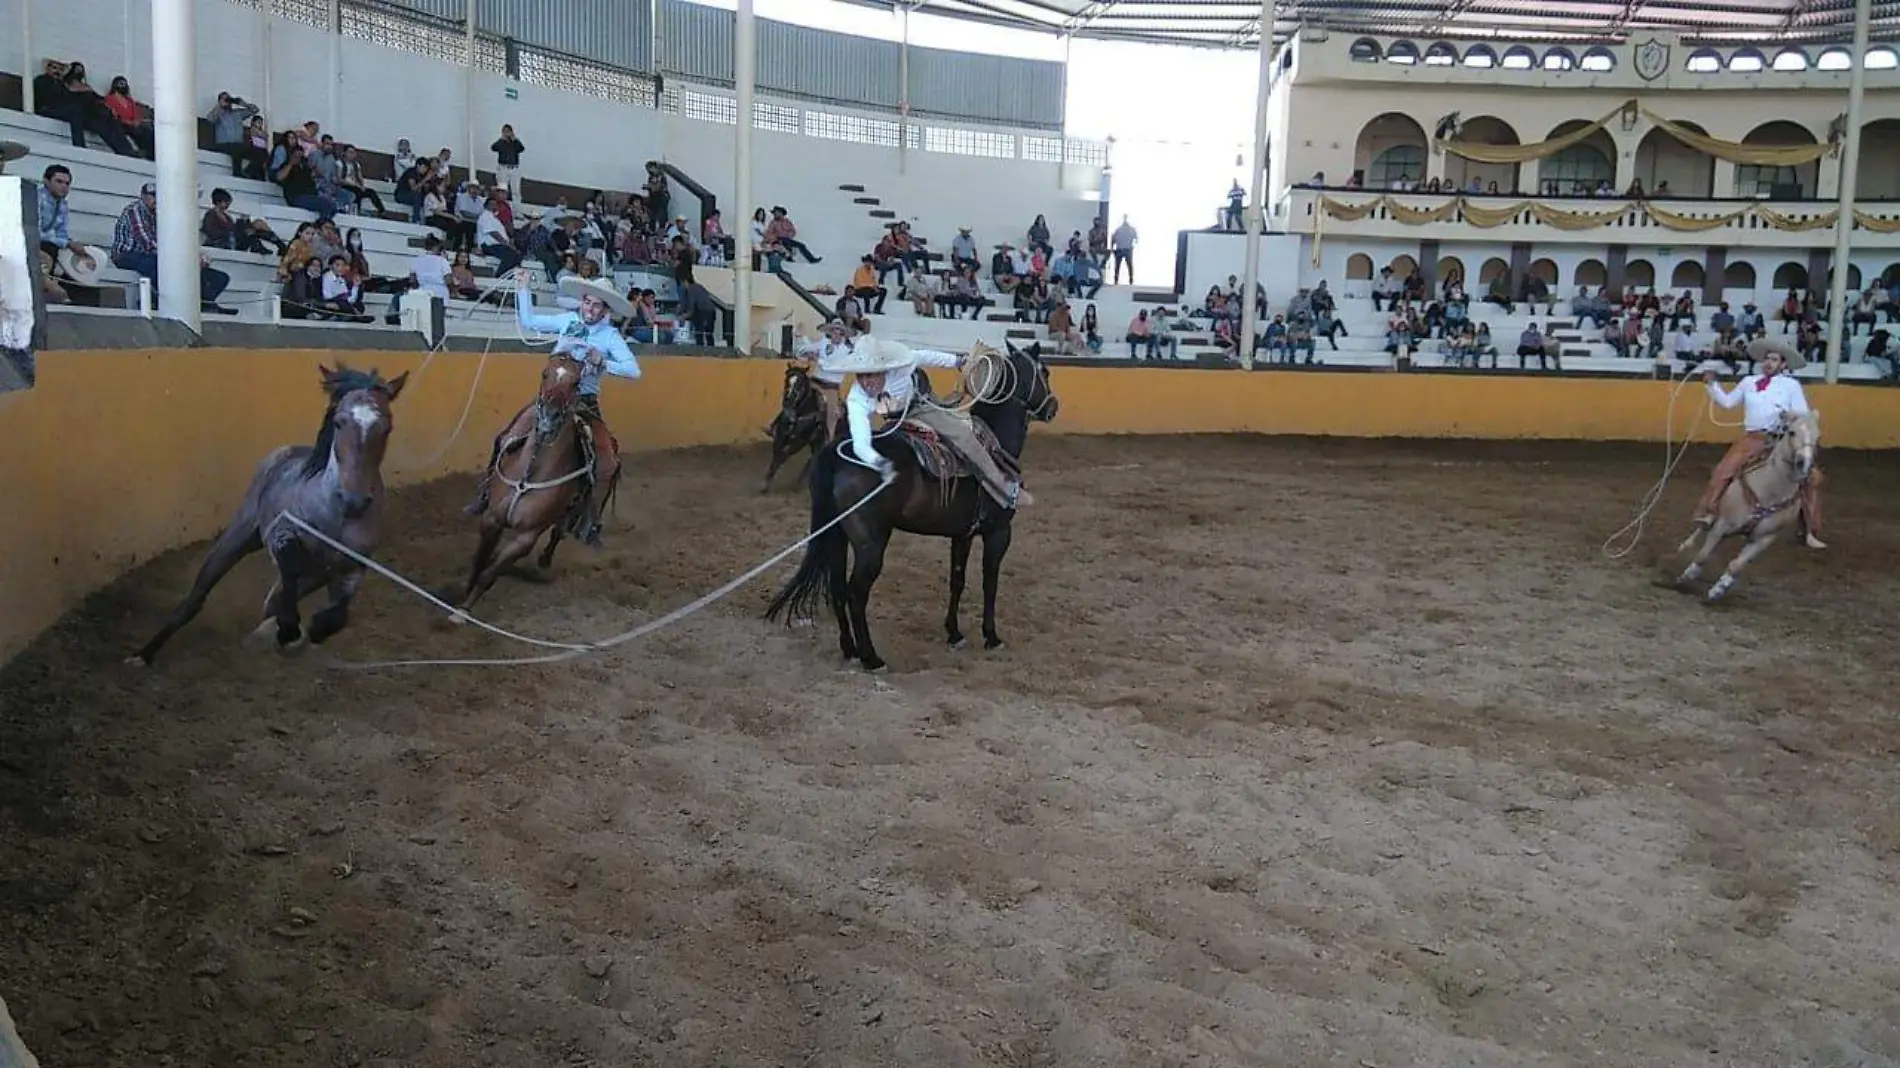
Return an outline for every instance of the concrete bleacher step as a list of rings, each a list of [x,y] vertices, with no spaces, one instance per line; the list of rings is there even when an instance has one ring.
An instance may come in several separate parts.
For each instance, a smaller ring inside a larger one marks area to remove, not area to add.
[[[881,204],[880,198],[869,196],[859,196],[852,199],[852,203],[861,205],[874,206]]]
[[[838,189],[845,192],[854,193],[863,193],[867,190],[863,184],[848,183],[839,185]]]
[[[885,209],[871,209],[867,214],[872,218],[892,220],[897,217],[895,210]]]

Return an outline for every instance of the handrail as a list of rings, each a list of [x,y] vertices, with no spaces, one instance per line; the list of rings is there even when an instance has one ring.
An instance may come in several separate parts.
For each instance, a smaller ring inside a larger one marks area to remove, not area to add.
[[[706,215],[718,210],[716,195],[673,163],[663,160],[656,160],[651,162],[657,165],[661,172],[667,175],[671,180],[695,195],[700,202],[700,217],[697,221],[696,234],[703,234]],[[742,224],[749,225],[749,221],[741,220]]]
[[[776,274],[784,284],[798,296],[820,316],[821,321],[833,317],[836,313],[833,308],[828,307],[809,290],[796,280],[794,276],[782,268]]]

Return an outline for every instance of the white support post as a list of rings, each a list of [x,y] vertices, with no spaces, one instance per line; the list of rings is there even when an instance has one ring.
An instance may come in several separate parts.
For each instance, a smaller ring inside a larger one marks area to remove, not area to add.
[[[899,62],[899,134],[897,150],[900,175],[907,173],[910,80],[909,73],[909,4],[900,7],[901,32]]]
[[[477,154],[478,136],[476,128],[476,79],[477,15],[476,0],[467,0],[465,8],[464,46],[465,80],[465,164],[468,168],[470,180],[474,178],[478,158]]]
[[[329,78],[327,116],[324,129],[335,137],[341,133],[341,82],[343,75],[343,66],[341,36],[342,25],[341,0],[329,0]]]
[[[268,128],[270,124],[283,125],[273,111],[273,70],[272,55],[275,19],[267,5],[256,12],[256,21],[258,44],[258,57],[261,91],[256,102],[260,107]]]
[[[35,104],[34,79],[41,73],[40,60],[33,53],[31,15],[35,0],[21,0],[21,23],[20,27],[22,56],[21,63],[23,109],[26,114],[34,114]]]
[[[1253,299],[1259,277],[1260,243],[1264,222],[1269,108],[1274,62],[1275,0],[1262,0],[1260,20],[1259,67],[1256,118],[1248,184],[1248,204],[1245,215],[1245,251],[1241,298],[1242,306],[1239,356],[1241,367],[1249,370],[1253,367],[1257,312]]]
[[[741,354],[750,354],[752,315],[752,149],[756,68],[756,25],[753,0],[738,0],[735,33],[736,142],[735,147],[735,202],[731,215],[734,221],[735,253],[733,265],[734,293],[734,345]]]
[[[153,0],[153,53],[156,168],[158,207],[158,285],[161,315],[184,323],[195,333],[201,328],[200,279],[201,242],[198,229],[197,144],[195,77],[195,0]]]
[[[1848,279],[1854,221],[1857,175],[1860,152],[1866,54],[1868,47],[1871,0],[1856,0],[1854,32],[1843,150],[1840,157],[1839,190],[1826,336],[1825,381],[1837,383],[1841,364],[1849,341],[1845,336]]]

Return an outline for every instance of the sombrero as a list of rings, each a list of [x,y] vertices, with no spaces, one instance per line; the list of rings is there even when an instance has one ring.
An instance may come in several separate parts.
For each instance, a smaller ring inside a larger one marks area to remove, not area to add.
[[[824,370],[835,373],[872,374],[899,370],[914,364],[915,358],[907,345],[862,334],[851,344],[841,349],[834,348],[829,357],[820,361]]]
[[[633,307],[625,297],[604,280],[582,278],[576,274],[560,280],[557,286],[559,294],[578,300],[591,295],[603,301],[614,315],[623,317],[633,315]]]
[[[75,255],[70,248],[61,248],[57,257],[60,271],[75,283],[92,286],[100,285],[99,276],[103,266],[96,252],[83,256]]]
[[[10,140],[0,140],[0,163],[15,161],[29,154],[31,148],[23,143]]]

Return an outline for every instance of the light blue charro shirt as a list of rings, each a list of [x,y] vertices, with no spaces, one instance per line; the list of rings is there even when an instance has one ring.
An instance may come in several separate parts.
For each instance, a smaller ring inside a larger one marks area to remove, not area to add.
[[[550,315],[535,315],[530,290],[518,286],[516,293],[518,320],[523,328],[557,336],[553,353],[571,353],[584,364],[578,391],[582,396],[598,396],[600,389],[601,372],[632,379],[641,377],[639,365],[630,347],[607,316],[591,326],[576,312],[562,312]],[[586,365],[584,358],[588,347],[599,350],[603,356],[602,369]]]

